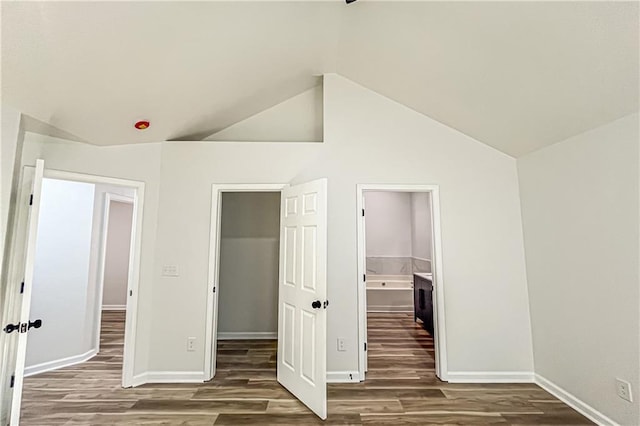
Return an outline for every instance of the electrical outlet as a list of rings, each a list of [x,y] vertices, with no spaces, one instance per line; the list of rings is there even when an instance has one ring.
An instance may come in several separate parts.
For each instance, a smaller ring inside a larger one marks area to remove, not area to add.
[[[630,383],[626,381],[620,379],[616,379],[616,383],[617,395],[621,398],[629,402],[632,402],[633,398],[632,399],[631,387]]]
[[[196,339],[195,337],[189,337],[187,340],[187,351],[195,351]]]
[[[344,338],[338,338],[337,341],[337,350],[340,351],[346,351],[346,342]]]

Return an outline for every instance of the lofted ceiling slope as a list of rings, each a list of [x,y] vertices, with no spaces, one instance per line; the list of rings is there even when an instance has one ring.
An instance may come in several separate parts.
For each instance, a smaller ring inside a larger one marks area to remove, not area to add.
[[[515,157],[637,111],[639,86],[638,27],[638,2],[390,2],[361,0],[348,6],[341,1],[249,2],[2,2],[2,99],[30,116],[96,144],[104,145],[172,140],[200,140],[317,85],[320,74],[333,71]],[[149,119],[153,125],[142,133],[131,126],[138,119]]]

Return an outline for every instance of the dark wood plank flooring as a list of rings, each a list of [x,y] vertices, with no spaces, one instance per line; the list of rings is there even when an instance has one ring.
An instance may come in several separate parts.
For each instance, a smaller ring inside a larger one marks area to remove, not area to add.
[[[409,314],[369,314],[369,370],[365,383],[329,384],[328,389],[328,419],[324,423],[276,382],[276,341],[219,341],[217,374],[213,381],[200,384],[151,384],[129,389],[120,388],[124,325],[124,312],[106,312],[103,317],[100,355],[82,364],[27,378],[25,383],[21,425],[137,425],[141,424],[186,425],[236,425],[245,424],[270,425],[348,424],[355,425],[417,424],[422,425],[456,424],[461,425],[591,425],[588,420],[534,384],[448,384],[435,378],[433,340]]]

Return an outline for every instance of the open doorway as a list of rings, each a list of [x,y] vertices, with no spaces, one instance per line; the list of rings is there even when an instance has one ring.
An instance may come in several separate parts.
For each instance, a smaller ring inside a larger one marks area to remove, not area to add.
[[[18,424],[22,399],[28,400],[31,380],[36,384],[55,378],[81,380],[83,373],[89,380],[100,380],[102,372],[112,380],[121,378],[123,388],[132,385],[139,262],[144,184],[139,182],[45,169],[41,159],[34,168],[26,166],[21,180],[18,200],[27,200],[18,210],[9,264],[10,275],[23,277],[22,286],[9,298],[20,302],[19,321],[6,334],[16,336],[15,348],[7,355],[13,366],[10,424]],[[120,314],[117,333],[113,333],[113,322],[102,321],[103,285],[112,280],[119,281],[117,286]],[[110,248],[117,252],[119,260],[106,252]],[[104,341],[110,343],[101,346],[101,335]]]
[[[50,178],[44,177],[42,184],[31,298],[31,316],[41,321],[45,326],[28,334],[24,377],[30,377],[53,371],[89,361],[98,365],[94,357],[100,352],[101,324],[108,329],[108,334],[121,336],[115,349],[109,348],[109,355],[122,356],[130,256],[134,188]],[[107,323],[103,322],[103,292],[107,300],[118,301],[110,307],[118,311],[107,316]]]
[[[360,379],[364,381],[369,362],[381,363],[395,362],[390,358],[408,355],[418,358],[425,369],[432,370],[441,380],[446,380],[446,351],[444,327],[444,312],[439,221],[439,196],[437,186],[425,185],[358,185],[358,269],[361,282],[358,288],[359,308],[360,362],[359,368]]]

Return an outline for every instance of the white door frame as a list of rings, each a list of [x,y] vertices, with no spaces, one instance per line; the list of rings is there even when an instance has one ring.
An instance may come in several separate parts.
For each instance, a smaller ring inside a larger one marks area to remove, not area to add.
[[[142,233],[144,195],[145,183],[137,181],[57,170],[45,169],[44,176],[46,178],[97,184],[102,184],[129,187],[135,190],[133,218],[132,223],[132,235],[130,251],[128,283],[128,294],[126,308],[125,333],[123,357],[122,386],[126,388],[134,385],[135,345],[136,341],[139,295],[140,264]],[[99,268],[103,273],[103,264]]]
[[[290,184],[212,184],[212,192],[210,230],[209,265],[207,292],[207,301],[205,331],[205,362],[204,369],[205,381],[210,380],[214,377],[216,368],[215,364],[217,344],[219,280],[220,240],[222,194],[226,192],[280,192]]]
[[[359,364],[359,374],[361,380],[365,380],[365,368],[367,354],[363,347],[366,341],[367,320],[366,303],[366,258],[364,220],[362,214],[364,206],[364,193],[371,191],[402,192],[416,193],[427,192],[431,194],[431,208],[433,236],[432,241],[432,249],[433,257],[432,261],[433,283],[435,296],[434,305],[434,327],[436,331],[434,340],[435,352],[435,364],[436,374],[442,381],[448,381],[448,373],[445,316],[445,297],[443,277],[442,247],[440,215],[439,185],[406,184],[357,184],[356,192],[357,236],[358,306]]]
[[[112,201],[115,201],[128,204],[132,204],[135,209],[135,199],[127,196],[106,192],[104,196],[103,217],[102,228],[100,236],[101,239],[99,257],[99,266],[97,292],[98,292],[97,307],[98,317],[96,322],[95,337],[95,341],[94,346],[98,354],[100,347],[101,322],[102,318],[102,307],[104,292],[104,282],[106,266],[106,255],[109,226],[110,206]],[[131,259],[132,251],[132,247],[130,247],[129,259]],[[132,219],[132,230],[135,218],[135,213]],[[131,232],[132,240],[134,235],[133,232]]]

